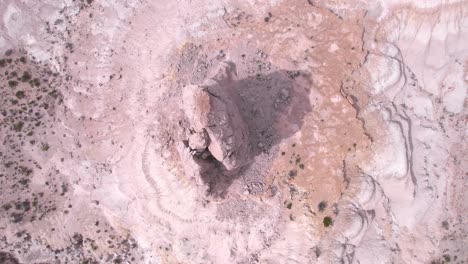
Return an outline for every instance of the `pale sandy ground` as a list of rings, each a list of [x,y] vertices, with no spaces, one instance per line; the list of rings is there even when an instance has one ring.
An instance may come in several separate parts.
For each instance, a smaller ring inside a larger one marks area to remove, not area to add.
[[[468,263],[468,213],[466,140],[468,69],[468,1],[338,1],[286,0],[250,1],[140,1],[2,0],[0,30],[0,138],[0,262],[7,263],[392,263]],[[242,112],[257,135],[250,164],[230,181],[217,183],[211,189],[200,179],[187,177],[177,147],[187,134],[180,91],[188,84],[200,84],[223,60],[236,63],[240,95],[245,106]],[[324,217],[332,218],[332,225],[324,227]],[[278,108],[273,106],[276,102],[285,104]]]

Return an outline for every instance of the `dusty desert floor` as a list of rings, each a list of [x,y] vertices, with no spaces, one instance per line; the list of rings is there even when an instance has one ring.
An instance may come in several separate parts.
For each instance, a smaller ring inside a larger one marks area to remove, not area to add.
[[[392,263],[468,263],[468,157],[467,153],[468,25],[468,1],[454,0],[171,0],[1,0],[0,9],[0,263],[187,263],[242,264],[335,263],[377,264]]]

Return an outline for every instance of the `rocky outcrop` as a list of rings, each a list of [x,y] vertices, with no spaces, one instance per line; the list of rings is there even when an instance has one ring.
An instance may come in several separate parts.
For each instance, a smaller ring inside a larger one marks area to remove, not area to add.
[[[223,62],[212,76],[201,85],[191,85],[184,88],[183,94],[184,110],[190,122],[192,134],[188,137],[188,146],[192,154],[202,158],[211,156],[222,164],[228,171],[240,168],[247,163],[249,156],[249,135],[248,128],[241,115],[237,104],[238,100],[235,91],[235,64],[231,62]]]

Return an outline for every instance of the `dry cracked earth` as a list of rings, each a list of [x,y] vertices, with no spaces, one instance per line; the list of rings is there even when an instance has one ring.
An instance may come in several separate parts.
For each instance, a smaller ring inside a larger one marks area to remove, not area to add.
[[[467,156],[468,2],[460,0],[195,0],[0,0],[0,263],[202,263],[274,264],[293,263],[353,263],[360,264],[409,263],[468,263],[468,163]]]

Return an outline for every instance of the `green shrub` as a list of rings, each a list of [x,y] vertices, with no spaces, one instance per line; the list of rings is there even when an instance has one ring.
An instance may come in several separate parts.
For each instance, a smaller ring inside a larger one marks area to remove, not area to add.
[[[34,78],[32,81],[34,85],[35,86],[39,87],[40,85],[40,80],[38,78]]]
[[[443,257],[446,262],[450,262],[451,260],[451,259],[450,255],[446,254],[444,255],[443,256]]]
[[[17,93],[15,94],[18,99],[21,99],[25,97],[25,92],[23,91],[17,91],[19,92],[15,92]]]
[[[24,122],[20,121],[18,122],[17,123],[13,125],[13,130],[17,132],[20,132],[22,129],[24,125]]]
[[[10,80],[8,83],[11,88],[15,88],[18,84],[18,82],[13,80]]]
[[[328,216],[323,219],[323,223],[325,227],[329,227],[329,226],[333,225],[333,221],[331,217]]]
[[[41,146],[41,150],[44,151],[48,151],[50,147],[47,143],[42,143]]]
[[[21,79],[22,82],[28,82],[31,78],[31,76],[29,72],[25,71],[24,71],[22,76]]]

